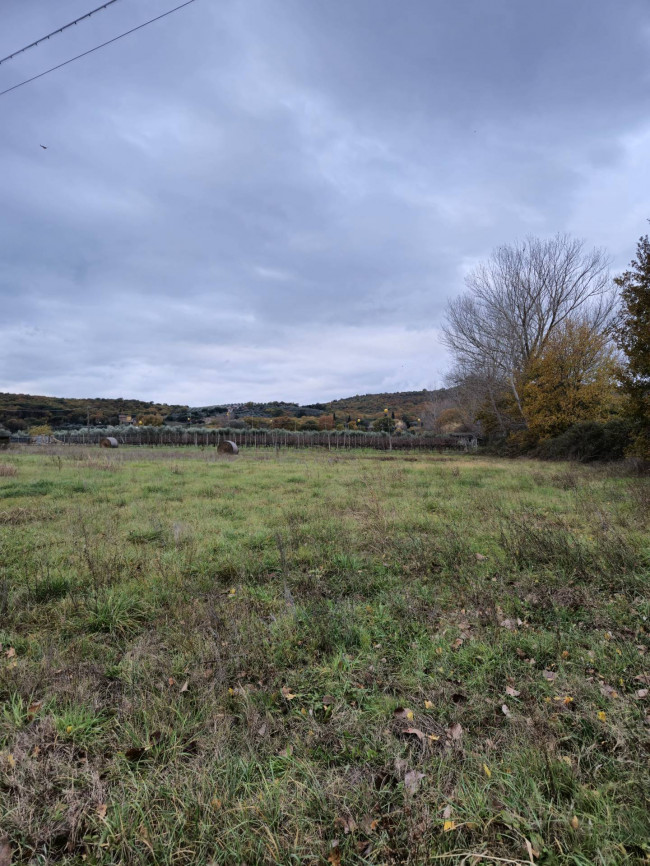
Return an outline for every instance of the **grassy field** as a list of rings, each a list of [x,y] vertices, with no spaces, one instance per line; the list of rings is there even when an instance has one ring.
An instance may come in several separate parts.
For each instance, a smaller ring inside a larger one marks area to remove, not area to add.
[[[0,863],[207,864],[609,864],[650,862],[648,579],[650,572],[650,482],[601,468],[465,457],[319,452],[251,452],[218,460],[213,452],[123,449],[114,453],[69,448],[58,453],[7,453],[0,461]]]

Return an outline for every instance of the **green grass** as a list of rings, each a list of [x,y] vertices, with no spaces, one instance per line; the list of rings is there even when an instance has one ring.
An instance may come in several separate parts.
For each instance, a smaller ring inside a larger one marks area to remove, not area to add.
[[[650,482],[609,469],[467,457],[339,452],[245,452],[235,460],[193,449],[124,449],[108,455],[73,447],[53,453],[11,452],[0,461],[17,469],[0,477],[0,822],[17,863],[110,864],[486,864],[490,863],[609,864],[650,862],[648,616]]]

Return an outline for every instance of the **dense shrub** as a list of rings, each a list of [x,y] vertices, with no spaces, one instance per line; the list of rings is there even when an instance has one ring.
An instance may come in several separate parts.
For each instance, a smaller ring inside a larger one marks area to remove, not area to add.
[[[544,459],[568,459],[582,462],[622,460],[632,441],[633,433],[633,425],[626,420],[618,419],[605,423],[585,422],[574,425],[560,435],[544,442],[535,450],[534,456]]]

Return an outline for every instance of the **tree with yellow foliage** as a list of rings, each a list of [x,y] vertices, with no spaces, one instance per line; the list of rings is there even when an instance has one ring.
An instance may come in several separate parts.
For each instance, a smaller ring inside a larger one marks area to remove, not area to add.
[[[586,421],[605,422],[611,418],[619,401],[616,385],[616,358],[607,335],[594,329],[592,323],[584,319],[568,319],[551,334],[541,352],[529,362],[522,391],[522,406],[530,433],[539,441],[561,434],[575,423]]]

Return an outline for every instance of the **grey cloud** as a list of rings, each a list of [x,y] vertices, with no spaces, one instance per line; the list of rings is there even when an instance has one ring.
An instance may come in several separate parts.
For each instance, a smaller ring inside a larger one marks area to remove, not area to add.
[[[0,99],[0,204],[0,388],[80,396],[117,394],[209,404],[224,399],[323,399],[348,393],[430,385],[440,378],[447,360],[437,335],[446,299],[462,289],[464,273],[498,244],[529,233],[546,234],[568,229],[594,243],[609,245],[617,264],[625,264],[641,231],[649,178],[640,157],[650,126],[650,14],[645,0],[548,2],[414,0],[400,5],[374,0],[305,3],[300,0],[199,0],[186,9]],[[0,68],[0,90],[171,7],[163,0],[145,0],[137,4],[120,3]],[[10,8],[0,42],[0,56],[88,9],[83,0],[63,0],[55,6],[24,0]],[[634,184],[633,202],[624,190]]]

